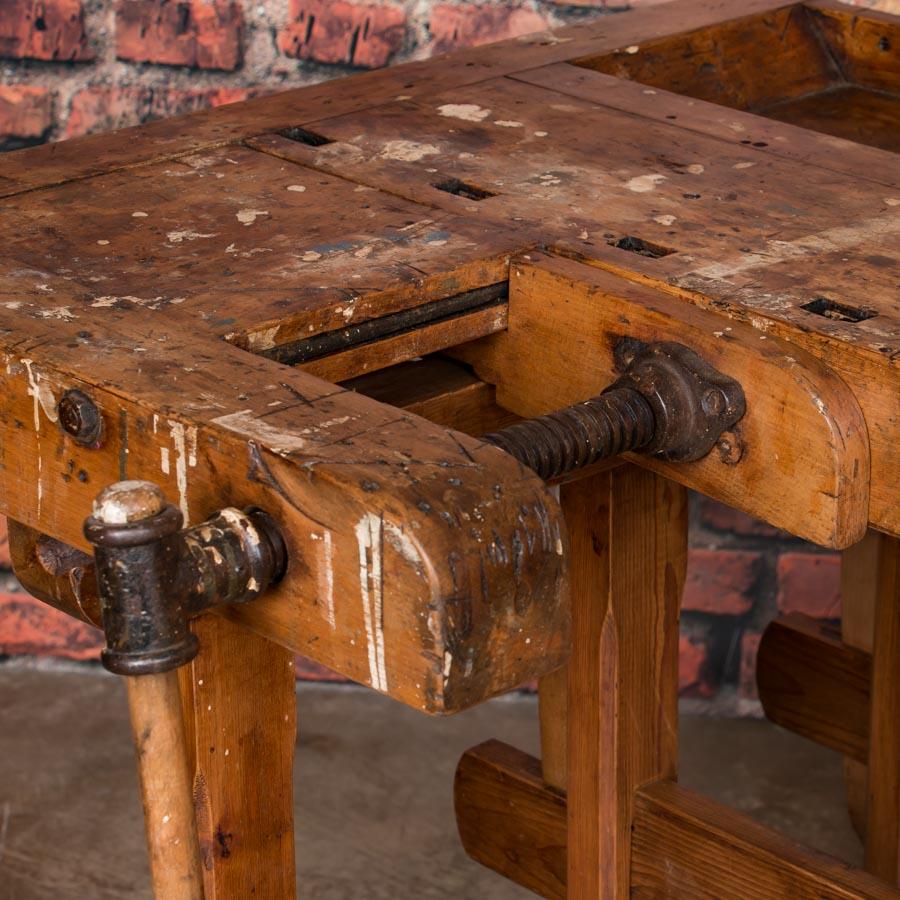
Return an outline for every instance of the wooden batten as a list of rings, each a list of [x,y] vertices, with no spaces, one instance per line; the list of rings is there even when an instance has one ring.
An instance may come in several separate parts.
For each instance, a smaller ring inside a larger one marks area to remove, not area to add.
[[[779,725],[864,763],[868,758],[872,659],[871,654],[842,643],[835,631],[817,620],[798,614],[791,614],[777,619],[768,626],[761,641],[757,661],[757,681],[761,703],[768,718]]]
[[[632,897],[717,900],[725,897],[755,900],[788,897],[800,900],[850,900],[854,898],[897,898],[897,890],[872,876],[795,843],[776,832],[666,779],[641,787],[635,796],[630,875]],[[542,784],[539,761],[498,741],[490,741],[467,752],[458,765],[454,792],[459,832],[466,851],[478,861],[544,897],[559,900],[566,898],[566,796]]]

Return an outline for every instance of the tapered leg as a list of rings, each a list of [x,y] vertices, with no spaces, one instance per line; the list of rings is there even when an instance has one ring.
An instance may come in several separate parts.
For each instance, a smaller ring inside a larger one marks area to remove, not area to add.
[[[191,801],[191,779],[186,757],[185,736],[181,710],[178,675],[174,671],[125,678],[133,736],[137,754],[147,841],[154,896],[163,900],[203,900],[203,885],[194,813]]]
[[[200,653],[192,663],[180,669],[189,753],[193,774],[193,792],[207,900],[229,900],[252,897],[280,900],[295,898],[292,768],[296,731],[296,707],[293,659],[291,652],[217,615],[207,615],[191,623],[200,640]]]
[[[568,825],[568,897],[583,900],[629,896],[630,842],[636,789],[659,778],[675,778],[677,765],[677,679],[679,610],[686,566],[687,536],[686,490],[643,469],[627,466],[563,486],[561,496],[571,542],[573,622],[573,652],[568,668]]]

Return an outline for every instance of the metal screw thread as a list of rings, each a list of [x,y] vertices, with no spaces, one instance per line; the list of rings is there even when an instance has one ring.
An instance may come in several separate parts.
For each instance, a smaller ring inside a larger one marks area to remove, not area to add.
[[[637,391],[629,387],[618,387],[589,400],[537,418],[517,423],[498,432],[485,435],[484,440],[514,456],[520,463],[536,472],[542,479],[547,480],[627,451],[638,450],[651,442],[655,429],[655,417],[649,402]]]

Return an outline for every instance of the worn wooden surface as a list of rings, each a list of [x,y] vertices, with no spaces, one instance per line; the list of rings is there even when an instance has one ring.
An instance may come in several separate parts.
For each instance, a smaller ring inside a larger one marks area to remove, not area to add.
[[[764,632],[757,659],[757,681],[760,700],[767,717],[777,724],[834,749],[857,761],[865,763],[868,757],[872,659],[869,653],[841,643],[837,632],[817,620],[798,614],[791,614],[775,620]]]
[[[871,525],[900,535],[898,496],[900,185],[896,163],[897,30],[890,18],[819,1],[802,8],[772,0],[681,0],[676,19],[648,10],[122,132],[4,155],[0,163],[0,391],[0,509],[20,524],[21,570],[56,603],[91,613],[51,558],[37,557],[38,533],[84,550],[80,526],[100,488],[126,476],[158,481],[194,523],[224,505],[265,507],[282,524],[292,561],[284,582],[263,600],[197,624],[209,645],[182,679],[208,895],[290,896],[289,738],[288,659],[296,651],[420,710],[450,713],[560,668],[568,655],[567,536],[557,501],[535,477],[471,435],[596,394],[615,377],[611,345],[622,336],[683,342],[744,385],[749,414],[706,460],[688,465],[641,464],[823,545],[848,547]],[[508,869],[557,897],[567,878],[558,820],[568,815],[571,896],[685,895],[694,866],[713,872],[718,894],[861,896],[869,883],[789,849],[779,856],[772,837],[665,784],[634,796],[642,782],[674,775],[677,599],[683,572],[683,488],[631,467],[561,488],[577,531],[576,666],[563,705],[558,674],[543,684],[546,771],[511,781],[540,812],[518,857],[507,802],[496,792],[472,835]],[[882,598],[873,692],[884,698],[869,751],[870,867],[890,878],[897,858],[897,612]],[[445,349],[471,362],[480,376],[401,397],[378,372]],[[60,430],[55,404],[73,387],[93,397],[105,418],[99,446],[81,447]],[[381,338],[311,361],[295,354],[305,342],[381,325]],[[508,299],[447,314],[459,299],[509,282]],[[261,795],[245,775],[268,759],[274,776]],[[559,791],[568,784],[573,800],[567,814]]]

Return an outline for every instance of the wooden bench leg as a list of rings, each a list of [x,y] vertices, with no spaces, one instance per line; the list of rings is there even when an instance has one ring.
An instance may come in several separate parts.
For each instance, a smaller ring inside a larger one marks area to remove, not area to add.
[[[841,584],[842,610],[841,633],[843,643],[871,654],[873,645],[878,553],[882,538],[877,532],[870,531],[863,540],[842,553]],[[848,808],[854,827],[861,838],[865,840],[866,820],[867,763],[845,756],[844,763],[845,784]]]
[[[872,664],[868,745],[868,764],[845,758],[845,775],[848,804],[854,824],[866,844],[866,868],[891,883],[900,884],[900,573],[900,540],[872,531],[860,543],[844,552],[842,566],[843,642],[871,653]]]
[[[626,466],[562,486],[561,499],[571,540],[573,622],[573,652],[568,668],[567,703],[560,701],[559,676],[541,686],[542,727],[558,735],[558,722],[568,720],[567,772],[560,767],[558,751],[544,767],[544,779],[558,788],[568,787],[567,897],[585,899],[628,897],[630,889],[630,845],[636,789],[660,778],[675,778],[677,763],[677,679],[679,610],[686,566],[687,536],[687,491],[643,469]],[[544,753],[561,742],[548,736],[544,741]]]
[[[889,883],[900,885],[900,540],[879,534],[877,557],[871,694],[867,791],[866,869]]]
[[[295,896],[292,771],[296,730],[296,707],[293,659],[291,652],[217,615],[207,615],[191,623],[200,640],[200,652],[193,662],[180,670],[188,749],[194,773],[193,792],[202,859],[206,900],[229,900],[252,897],[292,900]]]

